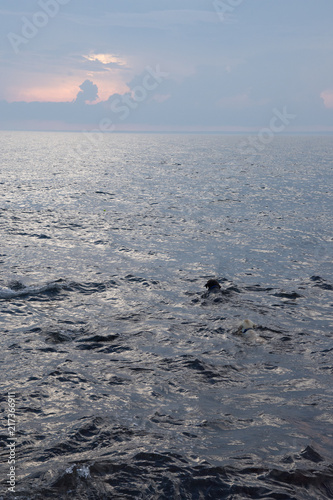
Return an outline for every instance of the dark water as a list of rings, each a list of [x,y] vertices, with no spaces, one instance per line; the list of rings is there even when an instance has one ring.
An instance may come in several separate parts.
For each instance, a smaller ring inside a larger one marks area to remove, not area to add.
[[[0,215],[1,237],[0,261],[1,363],[1,499],[232,499],[333,499],[332,324],[332,182],[333,142],[331,137],[277,137],[256,156],[247,156],[238,145],[238,137],[125,135],[102,136],[97,145],[77,134],[2,133],[0,137]],[[238,325],[246,317],[257,323],[258,340],[248,340],[237,334]],[[10,440],[8,423],[8,393],[15,393],[15,441]],[[7,490],[11,442],[15,444],[15,494]],[[222,288],[219,293],[207,294],[203,285],[211,277],[219,278]]]

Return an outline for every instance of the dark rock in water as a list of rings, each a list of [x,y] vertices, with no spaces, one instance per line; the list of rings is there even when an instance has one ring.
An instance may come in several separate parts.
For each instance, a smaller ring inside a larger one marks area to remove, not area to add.
[[[205,285],[205,286],[208,290],[209,291],[218,291],[221,287],[218,281],[214,279],[209,279]]]

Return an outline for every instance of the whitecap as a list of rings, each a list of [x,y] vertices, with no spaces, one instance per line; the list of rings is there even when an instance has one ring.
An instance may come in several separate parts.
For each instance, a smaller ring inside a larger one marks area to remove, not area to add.
[[[49,284],[30,286],[24,286],[20,289],[16,290],[9,288],[0,287],[0,299],[9,299],[17,297],[25,296],[36,295],[50,291],[57,291],[61,288],[59,284],[54,282]]]

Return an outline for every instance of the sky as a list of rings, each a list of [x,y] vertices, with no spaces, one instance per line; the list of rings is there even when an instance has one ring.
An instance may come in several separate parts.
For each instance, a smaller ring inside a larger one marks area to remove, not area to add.
[[[0,0],[0,130],[132,131],[181,132],[284,132],[333,132],[333,0]]]

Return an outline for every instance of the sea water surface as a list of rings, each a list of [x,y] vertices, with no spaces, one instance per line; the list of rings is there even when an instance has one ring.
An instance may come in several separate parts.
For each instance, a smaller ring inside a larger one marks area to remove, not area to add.
[[[1,499],[94,499],[137,500],[295,499],[300,500],[333,498],[333,463],[332,190],[333,137],[278,137],[254,152],[240,147],[241,137],[213,135],[167,135],[44,133],[0,132],[0,213],[1,429]],[[247,317],[257,324],[258,341],[249,340],[236,333],[240,322]],[[10,436],[8,393],[15,395],[15,428]],[[204,286],[209,277],[220,280],[221,292],[207,294]],[[10,449],[15,455],[15,469],[10,471]],[[9,490],[10,477],[15,485],[15,493]]]

